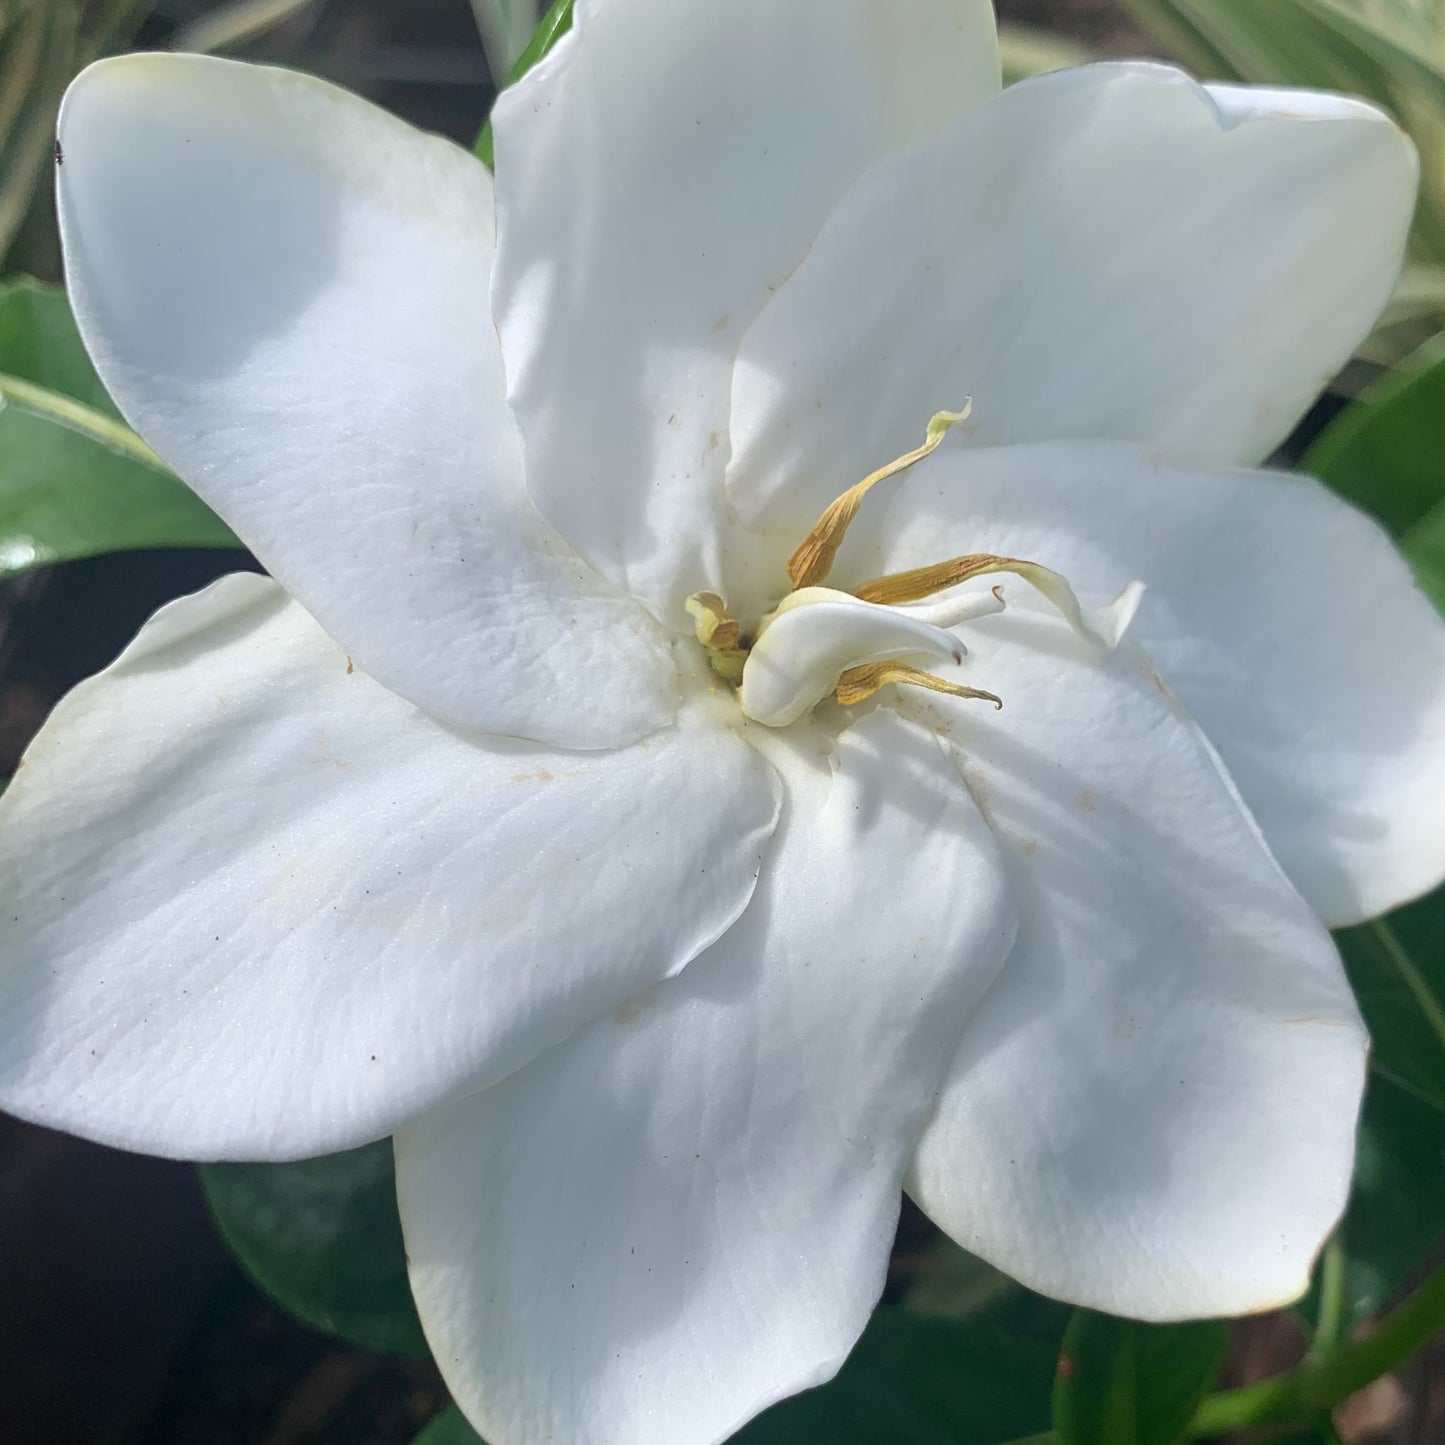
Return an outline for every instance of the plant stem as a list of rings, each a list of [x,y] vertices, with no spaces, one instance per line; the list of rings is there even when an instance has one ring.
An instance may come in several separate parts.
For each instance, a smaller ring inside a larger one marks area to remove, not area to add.
[[[1311,1359],[1295,1370],[1262,1383],[1212,1395],[1202,1402],[1188,1431],[1191,1437],[1212,1436],[1250,1425],[1296,1421],[1324,1415],[1353,1394],[1407,1359],[1445,1326],[1445,1266],[1437,1270],[1367,1338],[1347,1344],[1326,1358]]]
[[[1257,1384],[1210,1395],[1201,1402],[1185,1438],[1211,1437],[1251,1426],[1271,1424],[1302,1424],[1325,1419],[1338,1404],[1405,1361],[1445,1327],[1445,1265],[1433,1272],[1368,1338],[1338,1346],[1343,1314],[1345,1275],[1343,1250],[1333,1240],[1323,1262],[1321,1324],[1311,1356],[1297,1369]],[[1008,1445],[1058,1445],[1056,1434],[1047,1432],[1012,1441]]]
[[[7,403],[80,434],[114,452],[164,474],[169,474],[164,462],[133,432],[121,422],[78,401],[16,376],[0,373],[0,411]]]
[[[1302,1395],[1307,1405],[1328,1410],[1410,1357],[1445,1326],[1445,1267],[1440,1267],[1367,1338],[1344,1347],[1332,1357],[1305,1371],[1306,1379]]]
[[[1325,1246],[1320,1263],[1320,1289],[1317,1322],[1308,1355],[1310,1361],[1319,1362],[1333,1355],[1339,1347],[1345,1328],[1348,1265],[1342,1234],[1338,1229]]]
[[[1411,957],[1402,945],[1388,921],[1379,918],[1366,926],[1377,946],[1405,983],[1425,1019],[1441,1044],[1445,1047],[1445,1011]]]
[[[1297,1421],[1304,1412],[1296,1371],[1252,1385],[1210,1395],[1202,1401],[1188,1429],[1188,1438],[1208,1437],[1259,1424]]]

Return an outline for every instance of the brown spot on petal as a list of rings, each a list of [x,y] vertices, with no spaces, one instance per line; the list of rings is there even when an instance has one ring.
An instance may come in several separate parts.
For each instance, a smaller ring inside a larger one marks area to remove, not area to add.
[[[638,998],[628,1003],[618,1010],[612,1015],[613,1021],[620,1026],[626,1027],[635,1023],[647,1012],[648,1006],[646,999]]]

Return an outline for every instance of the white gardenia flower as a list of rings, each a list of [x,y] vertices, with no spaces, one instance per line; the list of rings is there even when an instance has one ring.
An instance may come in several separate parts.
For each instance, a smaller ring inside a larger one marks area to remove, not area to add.
[[[496,107],[497,182],[470,156],[312,78],[194,57],[127,56],[87,70],[65,100],[59,194],[71,294],[92,355],[129,420],[251,545],[276,580],[240,574],[160,611],[118,663],[61,702],[0,806],[0,1103],[23,1116],[126,1147],[185,1158],[292,1159],[393,1135],[413,1291],[440,1367],[491,1445],[704,1445],[839,1367],[879,1296],[903,1187],[959,1243],[1048,1294],[1148,1320],[1256,1310],[1296,1297],[1346,1197],[1367,1040],[1326,928],[1378,914],[1445,877],[1445,632],[1380,529],[1308,479],[1253,471],[1369,329],[1395,282],[1417,181],[1411,145],[1380,113],[1340,97],[1198,86],[1171,68],[1119,63],[1052,75],[1001,92],[992,12],[982,0],[577,0],[575,30]],[[865,492],[849,489],[927,438],[932,451]]]

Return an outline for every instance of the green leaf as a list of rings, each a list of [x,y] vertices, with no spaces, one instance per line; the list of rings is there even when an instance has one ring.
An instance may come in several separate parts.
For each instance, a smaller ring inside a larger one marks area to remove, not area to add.
[[[309,1325],[371,1349],[425,1355],[426,1345],[407,1284],[405,1255],[396,1203],[391,1144],[385,1141],[341,1154],[289,1164],[212,1164],[199,1168],[205,1194],[221,1234],[251,1276],[277,1303]]]
[[[1054,1428],[1062,1445],[1170,1445],[1184,1433],[1200,1401],[1213,1384],[1223,1358],[1227,1332],[1223,1322],[1211,1321],[1165,1326],[1148,1325],[1079,1310],[1066,1332],[1053,1395]]]
[[[916,1318],[897,1310],[880,1309],[835,1381],[779,1403],[733,1437],[733,1445],[988,1445],[1045,1430],[1048,1422],[1048,1397],[1057,1351],[1046,1343],[1014,1338],[962,1324]],[[479,1438],[453,1405],[434,1418],[412,1445],[480,1445]]]
[[[430,1421],[414,1439],[413,1445],[485,1445],[466,1421],[456,1405],[449,1405]]]
[[[240,544],[210,509],[185,487],[119,418],[86,355],[62,291],[26,280],[0,287],[0,578],[39,565],[127,549],[159,547],[236,547]]]
[[[1342,1233],[1345,1258],[1344,1317],[1350,1326],[1378,1311],[1445,1230],[1445,889],[1385,918],[1339,932],[1337,939],[1373,1040],[1370,1082],[1361,1123],[1354,1190]],[[1340,494],[1371,513],[1398,538],[1422,588],[1445,611],[1445,337],[1420,350],[1401,370],[1365,393],[1324,432],[1301,462],[1301,469],[1318,475]]]
[[[1445,889],[1382,919],[1340,931],[1337,935],[1348,973],[1373,1039],[1372,1067],[1400,1087],[1445,1113]]]
[[[1323,478],[1338,493],[1374,515],[1395,535],[1423,590],[1445,614],[1445,338],[1438,338],[1413,356],[1402,369],[1363,394],[1320,437],[1301,461],[1301,469]]]
[[[1341,1234],[1345,1264],[1342,1321],[1348,1330],[1381,1310],[1445,1234],[1445,888],[1385,917],[1335,934],[1371,1037],[1370,1074],[1360,1129],[1353,1191]],[[1423,458],[1405,437],[1392,450],[1387,417],[1412,415],[1421,397],[1441,383],[1441,366],[1436,364],[1402,387],[1392,387],[1394,400],[1366,419],[1367,426],[1351,425],[1325,460],[1347,483],[1368,486],[1367,476],[1350,469],[1370,465],[1369,457],[1403,479]],[[1397,526],[1409,526],[1409,517],[1429,500],[1422,488],[1412,499],[1405,487],[1393,519]],[[1445,406],[1445,393],[1436,393],[1436,405]],[[1340,467],[1338,457],[1350,461],[1350,468]]]
[[[1410,563],[1420,587],[1431,599],[1440,611],[1445,615],[1445,501],[1437,504],[1400,538],[1401,549]]]
[[[534,32],[532,38],[519,56],[508,77],[508,84],[515,84],[543,57],[570,28],[572,23],[574,0],[553,0]],[[489,119],[481,130],[474,147],[474,154],[490,168],[494,168],[495,161],[492,125]]]
[[[63,289],[23,277],[0,287],[0,371],[73,399],[118,421],[120,414],[109,397],[85,350]]]
[[[1343,1316],[1347,1328],[1378,1312],[1445,1233],[1445,893],[1443,889],[1391,915],[1336,934],[1348,973],[1373,1040],[1369,1080],[1360,1128],[1353,1191],[1342,1230],[1345,1265]]]
[[[1445,1233],[1445,1113],[1375,1071],[1370,1078],[1360,1130],[1353,1194],[1342,1232],[1346,1261],[1344,1319],[1349,1328],[1382,1311]]]
[[[1049,1417],[1049,1392],[1058,1353],[1052,1342],[1013,1336],[969,1323],[922,1318],[886,1307],[879,1310],[838,1376],[827,1385],[780,1402],[733,1437],[733,1445],[989,1445],[1045,1431]],[[479,1440],[454,1405],[437,1416],[415,1440],[413,1445],[479,1445]]]
[[[1047,1429],[1049,1389],[1056,1361],[1056,1348],[1047,1342],[1015,1338],[965,1323],[920,1318],[887,1308],[880,1309],[834,1382],[776,1405],[733,1438],[737,1445],[988,1445]]]
[[[139,440],[120,423],[55,393],[0,375],[0,578],[39,565],[128,549],[158,547],[236,547],[238,542],[214,514],[156,460],[150,459]]]

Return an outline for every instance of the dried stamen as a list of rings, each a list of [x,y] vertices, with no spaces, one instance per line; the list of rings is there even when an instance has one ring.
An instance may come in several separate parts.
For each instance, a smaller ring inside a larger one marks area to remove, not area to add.
[[[835,695],[838,702],[847,707],[865,701],[890,684],[910,685],[956,697],[993,702],[997,710],[1003,707],[1002,699],[988,692],[951,683],[934,675],[895,661],[884,661],[848,669],[840,678]]]
[[[728,615],[725,601],[715,593],[700,592],[687,599],[686,610],[693,619],[697,638],[708,654],[711,667],[718,676],[731,683],[737,683],[741,680],[748,653],[742,645],[740,624]]]
[[[981,575],[1011,573],[1027,581],[1054,606],[1076,632],[1087,639],[1110,650],[1117,646],[1133,617],[1144,591],[1141,585],[1134,582],[1107,607],[1091,615],[1086,615],[1068,581],[1059,573],[1027,560],[988,554],[972,554],[930,566],[881,577],[862,584],[855,593],[860,599],[887,606],[917,601]]]
[[[838,550],[865,497],[872,487],[912,467],[935,451],[952,428],[968,419],[972,409],[971,398],[960,412],[938,412],[929,423],[924,444],[873,473],[837,498],[825,511],[788,563],[788,574],[796,590],[818,584],[829,575]]]

